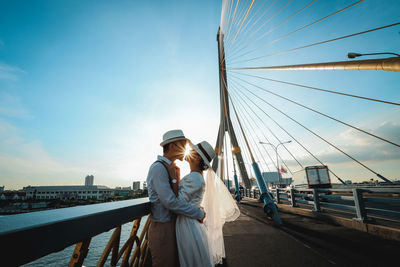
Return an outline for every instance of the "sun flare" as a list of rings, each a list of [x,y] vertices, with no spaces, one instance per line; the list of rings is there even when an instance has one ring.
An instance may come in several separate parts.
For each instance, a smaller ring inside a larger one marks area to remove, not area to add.
[[[191,148],[189,143],[187,143],[185,147],[184,157],[185,156],[186,157],[190,155],[190,152]]]

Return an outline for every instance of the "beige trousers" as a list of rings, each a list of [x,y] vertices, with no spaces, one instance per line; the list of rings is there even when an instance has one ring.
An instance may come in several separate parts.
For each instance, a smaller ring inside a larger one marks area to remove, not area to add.
[[[179,267],[179,263],[177,247],[175,229],[175,220],[168,222],[156,222],[152,221],[149,228],[148,233],[148,237],[150,250],[152,258],[152,266],[157,267],[175,267],[175,266]]]

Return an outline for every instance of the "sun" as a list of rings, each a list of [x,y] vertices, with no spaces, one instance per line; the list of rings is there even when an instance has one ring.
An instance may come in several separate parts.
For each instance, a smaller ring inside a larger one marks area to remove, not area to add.
[[[191,148],[189,143],[187,143],[185,147],[184,157],[185,156],[186,157],[190,155],[190,152]]]

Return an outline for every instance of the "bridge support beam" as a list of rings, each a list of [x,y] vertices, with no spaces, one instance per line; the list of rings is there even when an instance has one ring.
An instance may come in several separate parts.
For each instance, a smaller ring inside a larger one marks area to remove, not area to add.
[[[240,175],[242,179],[243,183],[246,188],[250,188],[251,186],[240,149],[233,127],[230,117],[229,108],[228,94],[227,87],[227,80],[225,58],[223,35],[219,29],[217,34],[218,48],[219,77],[220,93],[220,111],[221,116],[219,130],[215,149],[218,156],[214,160],[212,164],[213,171],[217,171],[218,167],[221,171],[221,179],[223,179],[223,163],[224,139],[226,132],[229,134],[232,148],[232,152],[237,161]]]
[[[257,162],[253,161],[252,165],[261,193],[261,197],[264,203],[264,212],[270,217],[278,224],[282,224],[282,222],[276,206],[267,188],[264,180],[261,174],[261,172],[257,163]],[[279,194],[278,190],[277,193]]]

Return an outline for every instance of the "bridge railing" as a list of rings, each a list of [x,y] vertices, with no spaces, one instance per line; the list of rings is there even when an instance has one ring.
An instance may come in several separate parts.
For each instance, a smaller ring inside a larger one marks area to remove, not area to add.
[[[69,266],[82,266],[87,253],[92,237],[112,229],[114,230],[96,266],[103,266],[111,252],[111,266],[143,266],[146,261],[148,253],[147,230],[150,224],[150,218],[145,222],[140,237],[138,232],[142,217],[150,213],[150,203],[148,198],[136,199],[67,208],[4,216],[0,217],[0,233],[2,266],[19,266],[33,261],[54,252],[60,251],[67,247],[76,244],[74,251],[69,262]],[[130,235],[124,245],[120,249],[121,225],[134,221]]]
[[[276,204],[286,204],[295,207],[299,207],[312,208],[312,211],[319,212],[323,209],[328,212],[340,212],[354,217],[354,219],[364,222],[379,219],[397,222],[400,222],[400,188],[361,188],[339,189],[294,189],[279,188],[270,190]],[[245,189],[241,192],[243,196],[253,198],[260,198],[259,190],[253,190]]]

